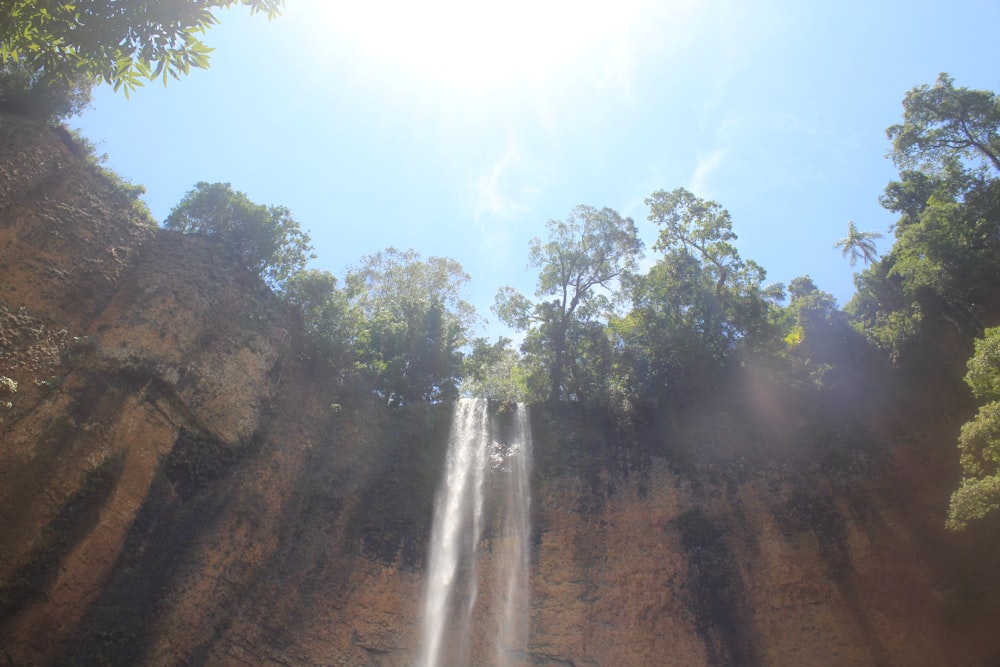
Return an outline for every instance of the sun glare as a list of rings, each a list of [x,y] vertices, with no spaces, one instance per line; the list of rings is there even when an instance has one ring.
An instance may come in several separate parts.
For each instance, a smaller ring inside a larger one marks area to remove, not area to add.
[[[422,2],[391,0],[369,0],[343,3],[318,0],[311,5],[319,24],[313,28],[326,34],[326,39],[350,44],[351,49],[370,64],[377,64],[390,74],[453,88],[488,89],[515,83],[543,81],[597,49],[612,48],[615,39],[625,33],[639,14],[640,0],[619,3],[560,0],[508,0],[490,3],[473,0],[429,0]]]

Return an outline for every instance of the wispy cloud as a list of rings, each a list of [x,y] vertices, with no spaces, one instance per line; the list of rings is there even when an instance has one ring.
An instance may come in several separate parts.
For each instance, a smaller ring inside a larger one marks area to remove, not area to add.
[[[474,217],[478,226],[485,218],[494,219],[502,219],[514,217],[529,210],[527,204],[517,195],[521,194],[514,185],[516,172],[524,167],[524,161],[516,144],[512,143],[498,160],[479,176],[475,189]]]
[[[715,148],[707,153],[699,155],[688,186],[689,191],[700,197],[707,198],[712,197],[711,177],[723,162],[728,152],[727,148]]]
[[[502,155],[494,162],[485,168],[471,186],[473,194],[473,218],[480,235],[481,257],[490,257],[490,262],[501,264],[508,260],[512,252],[511,246],[523,221],[532,217],[536,205],[547,187],[558,180],[553,170],[542,163],[525,157],[516,141],[511,140]]]
[[[474,278],[471,286],[477,306],[485,316],[483,333],[489,338],[503,335],[514,339],[516,345],[523,335],[514,333],[486,314],[498,285],[509,284],[528,294],[534,279],[530,272],[525,271],[529,238],[538,234],[546,215],[538,209],[549,187],[560,182],[556,172],[545,164],[526,155],[515,140],[509,139],[503,153],[494,161],[483,166],[479,174],[469,181],[468,188],[475,229],[478,233],[478,248],[475,265],[470,268]]]

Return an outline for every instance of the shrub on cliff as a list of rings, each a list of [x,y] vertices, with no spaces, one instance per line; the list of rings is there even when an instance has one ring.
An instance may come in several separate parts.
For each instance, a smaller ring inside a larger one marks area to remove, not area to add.
[[[989,401],[980,408],[975,418],[962,426],[959,438],[963,476],[960,487],[952,494],[947,524],[949,528],[957,530],[963,529],[969,521],[980,518],[1000,507],[1000,327],[994,327],[986,330],[984,337],[976,340],[974,354],[968,363],[968,372],[965,378],[975,397]]]
[[[51,122],[56,122],[78,114],[88,106],[93,83],[90,78],[79,76],[69,77],[55,76],[45,71],[32,68],[22,59],[11,59],[4,61],[0,59],[0,112],[9,113]]]
[[[259,275],[273,288],[280,288],[293,275],[303,270],[308,259],[312,258],[309,236],[291,216],[290,210],[284,207],[255,204],[244,193],[234,190],[229,183],[215,183],[199,182],[171,212],[164,222],[165,228],[193,234],[201,234],[217,238],[251,271]]]

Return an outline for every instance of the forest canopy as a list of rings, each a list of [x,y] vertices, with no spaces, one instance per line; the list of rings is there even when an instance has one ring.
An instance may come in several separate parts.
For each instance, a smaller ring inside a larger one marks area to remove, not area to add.
[[[779,381],[826,391],[843,385],[877,354],[901,369],[920,367],[925,347],[939,341],[942,330],[954,330],[968,345],[996,320],[1000,260],[995,173],[998,119],[995,94],[957,88],[946,74],[932,86],[918,86],[905,96],[903,122],[888,128],[892,158],[901,167],[900,180],[887,184],[882,205],[899,214],[893,247],[880,258],[874,243],[881,235],[848,223],[848,235],[835,244],[853,264],[860,258],[866,267],[856,278],[858,292],[844,311],[806,275],[787,285],[766,282],[766,269],[737,251],[733,216],[721,205],[682,188],[656,191],[647,198],[648,222],[658,229],[653,261],[645,272],[637,269],[643,250],[636,223],[611,209],[579,205],[563,220],[549,220],[546,238],[533,238],[527,249],[528,264],[537,270],[536,290],[530,298],[507,286],[499,289],[493,309],[500,320],[524,335],[516,350],[506,338],[493,343],[475,336],[476,313],[461,293],[470,279],[458,262],[390,248],[366,258],[340,283],[330,274],[304,271],[309,240],[283,207],[256,206],[226,184],[197,184],[166,221],[167,228],[220,236],[243,261],[300,308],[317,339],[340,340],[338,359],[350,347],[351,367],[368,377],[363,383],[391,405],[453,397],[461,386],[521,400],[597,402],[625,409],[692,400],[700,392],[710,391],[749,363],[765,364]],[[502,372],[506,381],[499,386],[486,375]]]

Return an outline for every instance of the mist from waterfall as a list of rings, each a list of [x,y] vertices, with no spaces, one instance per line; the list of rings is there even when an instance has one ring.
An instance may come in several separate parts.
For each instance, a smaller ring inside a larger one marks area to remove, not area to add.
[[[425,589],[422,643],[418,667],[455,667],[475,664],[510,665],[514,654],[523,656],[528,640],[530,531],[530,492],[531,438],[527,407],[516,405],[512,426],[505,439],[490,416],[486,400],[464,398],[457,403],[451,428],[444,474],[436,498]],[[490,560],[494,565],[481,574],[479,551],[486,511],[493,520]],[[493,577],[490,600],[480,600],[480,576]]]

